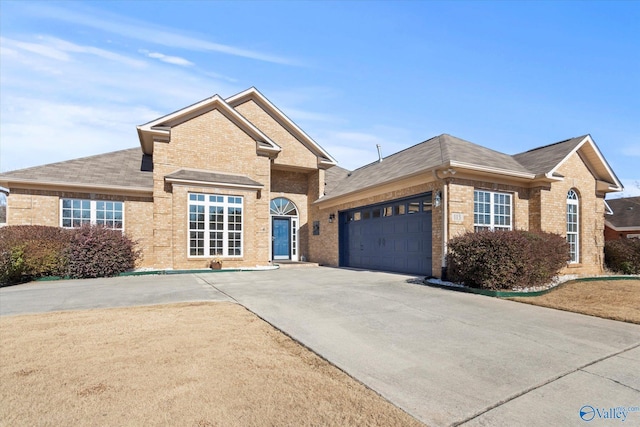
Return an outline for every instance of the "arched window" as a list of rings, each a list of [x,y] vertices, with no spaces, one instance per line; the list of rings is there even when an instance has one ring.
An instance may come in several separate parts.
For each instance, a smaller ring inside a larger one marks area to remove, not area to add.
[[[575,190],[571,189],[567,195],[567,207],[566,212],[567,234],[567,240],[570,246],[571,263],[579,263],[579,257],[580,242],[579,235],[579,197]]]
[[[277,198],[272,200],[270,206],[270,211],[271,215],[284,216],[296,216],[298,215],[296,207],[291,201],[285,198]]]

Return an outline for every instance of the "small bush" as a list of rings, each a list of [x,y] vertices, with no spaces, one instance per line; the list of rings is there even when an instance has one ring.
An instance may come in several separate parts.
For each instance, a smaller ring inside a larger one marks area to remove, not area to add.
[[[635,238],[633,239],[624,239],[608,241],[605,244],[604,253],[605,251],[605,265],[611,270],[618,273],[627,274],[640,274],[640,239]]]
[[[481,231],[483,232],[470,233],[451,239],[448,245],[449,251],[447,258],[447,272],[449,279],[472,287],[499,290],[523,288],[548,284],[570,259],[569,246],[564,237],[553,233],[520,231]]]
[[[136,259],[141,255],[135,248],[135,243],[120,231],[108,229],[100,226],[87,225],[73,230],[69,245],[64,253],[69,262],[67,272],[70,278],[83,278],[110,277],[134,268]]]
[[[0,285],[18,283],[40,277],[64,275],[66,267],[66,260],[63,256],[63,252],[69,241],[69,231],[58,227],[38,226],[24,225],[26,226],[9,226],[0,228]]]

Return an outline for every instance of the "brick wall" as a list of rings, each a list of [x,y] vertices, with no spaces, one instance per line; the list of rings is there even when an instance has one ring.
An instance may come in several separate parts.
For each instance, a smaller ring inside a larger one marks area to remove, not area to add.
[[[269,235],[270,163],[269,158],[257,156],[256,142],[216,109],[171,128],[171,143],[154,142],[154,246],[153,251],[154,263],[157,268],[168,268],[181,269],[206,267],[212,257],[200,258],[187,256],[188,222],[188,210],[187,195],[189,191],[210,194],[239,195],[244,197],[243,227],[244,245],[242,258],[223,258],[225,268],[265,265],[269,263]],[[204,170],[222,173],[244,175],[264,185],[262,191],[228,188],[183,186],[166,184],[164,180],[165,176],[183,168]]]
[[[235,107],[236,110],[282,148],[282,151],[274,161],[274,165],[287,166],[293,166],[297,168],[317,169],[317,156],[312,153],[308,148],[303,145],[284,128],[271,116],[268,114],[258,105],[251,100]]]
[[[604,223],[604,195],[596,193],[596,184],[595,179],[581,159],[578,154],[574,154],[563,163],[557,172],[566,177],[563,181],[552,183],[550,190],[541,190],[541,222],[543,230],[566,235],[566,199],[568,191],[573,189],[579,194],[579,218],[580,262],[576,264],[571,264],[563,270],[564,274],[592,275],[602,273],[603,269]]]

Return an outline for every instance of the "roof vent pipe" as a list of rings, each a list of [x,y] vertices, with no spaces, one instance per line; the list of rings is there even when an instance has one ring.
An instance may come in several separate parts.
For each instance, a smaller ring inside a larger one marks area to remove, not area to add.
[[[381,153],[381,148],[380,144],[376,144],[377,149],[379,158],[378,162],[382,162],[383,160]]]

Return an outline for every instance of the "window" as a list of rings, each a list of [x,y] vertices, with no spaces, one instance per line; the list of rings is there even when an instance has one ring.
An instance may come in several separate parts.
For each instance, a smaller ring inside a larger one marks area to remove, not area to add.
[[[77,199],[61,199],[61,226],[67,228],[73,228],[80,227],[85,224],[100,225],[110,229],[123,230],[123,202],[89,200]]]
[[[199,194],[189,194],[189,256],[228,256],[233,257],[242,256],[243,233],[242,229],[243,221],[243,197]]]
[[[474,193],[474,227],[475,231],[490,230],[512,230],[512,214],[511,210],[512,200],[512,195],[510,194],[476,190]]]
[[[570,263],[579,263],[579,199],[577,194],[573,189],[568,192],[567,197],[566,222],[567,222],[567,241],[570,246]]]

